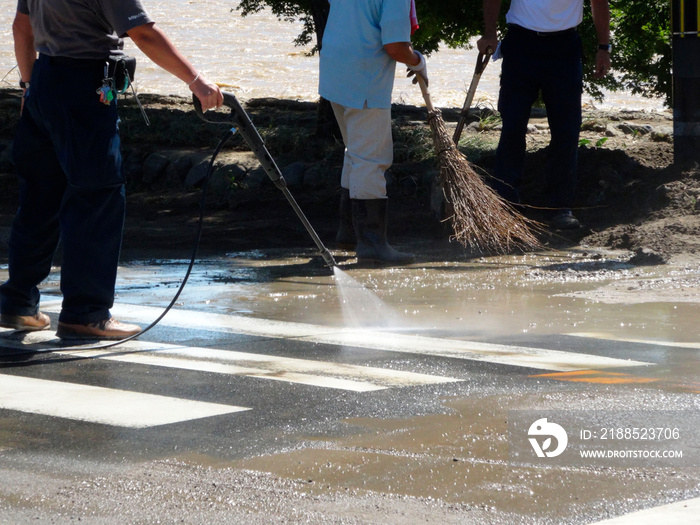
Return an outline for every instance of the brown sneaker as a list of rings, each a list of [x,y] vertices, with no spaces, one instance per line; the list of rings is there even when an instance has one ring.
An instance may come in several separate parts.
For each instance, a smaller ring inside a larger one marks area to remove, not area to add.
[[[99,322],[87,324],[71,324],[59,322],[56,334],[60,339],[86,339],[93,340],[100,339],[117,340],[126,338],[140,333],[142,329],[138,325],[121,323],[113,318],[110,318]]]
[[[4,314],[0,315],[0,326],[20,331],[40,331],[50,328],[51,322],[49,316],[39,311],[36,315],[30,316],[17,316]]]

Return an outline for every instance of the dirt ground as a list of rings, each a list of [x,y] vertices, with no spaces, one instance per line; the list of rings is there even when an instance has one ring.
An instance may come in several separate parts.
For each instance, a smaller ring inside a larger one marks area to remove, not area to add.
[[[672,113],[605,112],[585,107],[579,159],[579,188],[575,213],[583,225],[579,231],[545,233],[542,240],[551,247],[587,246],[639,251],[639,262],[655,263],[694,257],[700,242],[700,169],[696,166],[678,166],[673,163]],[[131,96],[122,101],[121,128],[127,178],[128,213],[124,249],[125,257],[147,250],[178,254],[190,250],[201,204],[201,180],[207,163],[223,131],[229,128],[201,122],[187,99],[142,94],[141,98],[152,124],[146,127]],[[255,159],[239,137],[222,151],[209,184],[201,249],[208,252],[313,245],[282,193],[262,174]],[[342,161],[342,146],[337,142],[320,140],[316,134],[317,104],[260,98],[246,103],[246,108],[277,164],[281,167],[290,190],[322,239],[332,247],[337,221],[338,186]],[[440,222],[431,209],[431,190],[437,171],[424,108],[397,106],[393,110],[395,126],[395,162],[389,173],[390,237],[395,243],[429,242],[469,256],[474,255],[449,242],[449,226]],[[5,240],[16,202],[16,183],[9,154],[19,107],[19,90],[0,90],[0,240]],[[460,143],[461,150],[487,178],[492,169],[499,133],[497,117],[487,109],[474,109]],[[527,176],[523,190],[524,201],[535,206],[524,213],[539,221],[543,214],[537,208],[549,138],[545,116],[534,112],[528,137]],[[448,128],[454,126],[459,116],[455,108],[442,109]]]

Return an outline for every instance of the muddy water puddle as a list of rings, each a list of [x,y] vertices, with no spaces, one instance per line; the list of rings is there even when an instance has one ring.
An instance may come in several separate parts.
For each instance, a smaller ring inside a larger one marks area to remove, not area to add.
[[[229,463],[213,462],[217,468],[230,467],[271,473],[276,476],[305,482],[303,491],[312,496],[330,492],[369,493],[386,493],[438,501],[463,508],[493,511],[495,515],[514,515],[553,519],[557,523],[584,522],[583,517],[611,509],[608,498],[635,504],[663,493],[669,496],[680,494],[700,475],[698,469],[681,472],[671,469],[624,469],[560,467],[554,468],[515,466],[508,462],[507,411],[529,409],[538,405],[573,408],[586,406],[588,395],[582,393],[545,395],[536,394],[478,397],[445,401],[447,413],[394,420],[375,418],[359,418],[347,420],[348,436],[331,439],[310,437],[296,450]],[[625,503],[615,511],[624,512]]]
[[[399,268],[358,268],[350,254],[336,253],[342,272],[335,276],[311,253],[251,251],[198,261],[176,307],[332,327],[379,330],[455,339],[541,345],[562,350],[605,355],[613,344],[619,357],[656,364],[619,373],[594,371],[587,375],[560,374],[549,377],[560,381],[606,384],[652,384],[671,391],[700,392],[700,373],[700,265],[670,264],[659,266],[635,266],[629,263],[630,253],[579,250],[449,261],[435,256],[432,261]],[[182,280],[188,261],[152,260],[126,264],[120,271],[119,301],[156,306],[167,304]]]
[[[613,342],[634,348],[621,357],[666,364],[666,370],[656,366],[650,379],[681,377],[688,388],[699,390],[700,312],[700,264],[670,264],[659,266],[635,266],[629,263],[630,253],[577,250],[524,255],[467,259],[434,257],[430,260],[399,268],[358,268],[350,254],[336,252],[342,271],[336,277],[312,252],[272,251],[249,251],[198,260],[175,308],[340,328],[381,330],[466,340],[539,345],[545,338],[564,337],[566,342],[555,344],[590,347],[593,341]],[[125,263],[119,270],[116,302],[165,308],[183,281],[189,260],[150,259]],[[41,286],[46,298],[58,295],[59,269]],[[648,379],[649,371],[641,367],[635,373]],[[605,353],[603,342],[592,353]],[[0,280],[6,276],[6,268],[0,268]]]
[[[197,262],[178,306],[250,315],[256,317],[333,326],[349,326],[424,331],[442,331],[465,337],[561,334],[568,333],[604,333],[612,337],[696,343],[700,340],[700,266],[660,266],[638,267],[628,264],[630,254],[572,251],[519,256],[493,257],[460,261],[436,261],[398,268],[357,268],[352,259],[339,266],[351,283],[339,281],[313,257],[282,253],[254,252],[238,253]],[[185,273],[186,261],[153,260],[131,263],[120,269],[119,300],[154,305],[162,304],[171,298]],[[382,316],[377,315],[378,308],[386,310]]]

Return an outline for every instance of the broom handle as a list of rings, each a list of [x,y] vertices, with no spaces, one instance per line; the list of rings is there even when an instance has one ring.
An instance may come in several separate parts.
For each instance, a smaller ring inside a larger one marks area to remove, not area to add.
[[[433,106],[429,90],[426,84],[424,79],[420,75],[416,75],[417,79],[419,85],[428,110],[430,112],[434,111],[434,106]]]
[[[461,136],[465,124],[469,114],[470,109],[480,77],[489,61],[493,53],[490,47],[486,53],[479,53],[477,59],[476,65],[467,95],[461,111],[459,120],[453,136],[453,141],[457,144]]]

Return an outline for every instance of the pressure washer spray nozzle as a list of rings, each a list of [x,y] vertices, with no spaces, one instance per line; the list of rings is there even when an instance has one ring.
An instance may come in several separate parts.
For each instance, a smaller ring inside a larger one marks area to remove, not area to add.
[[[325,263],[331,270],[338,265],[328,249],[325,249],[320,252],[320,254],[323,259]]]

